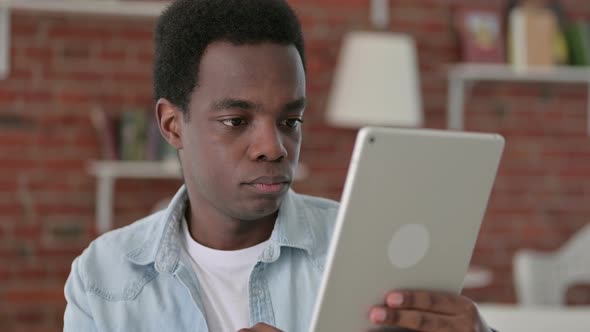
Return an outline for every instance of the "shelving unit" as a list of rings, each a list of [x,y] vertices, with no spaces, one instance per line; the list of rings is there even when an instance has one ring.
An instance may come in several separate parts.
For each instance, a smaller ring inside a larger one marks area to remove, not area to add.
[[[96,161],[90,164],[90,172],[94,175],[104,177],[122,178],[169,179],[181,178],[180,166],[178,162],[174,161],[100,161]]]
[[[96,14],[122,16],[151,17],[157,17],[166,7],[171,2],[167,1],[145,1],[133,0],[129,1],[107,0],[0,0],[0,8],[4,8],[20,10],[69,13]]]
[[[463,130],[464,122],[464,92],[466,84],[479,81],[533,82],[554,83],[580,83],[587,84],[590,98],[590,69],[581,67],[564,67],[542,68],[523,70],[516,70],[508,65],[480,64],[459,64],[451,67],[448,74],[449,83],[448,92],[448,128],[454,130]],[[587,127],[588,133],[590,136],[590,99],[587,106]]]
[[[6,78],[10,70],[10,47],[8,47],[11,43],[11,37],[10,33],[11,21],[10,12],[7,8],[0,6],[0,80]]]
[[[88,172],[97,178],[96,199],[96,228],[98,233],[101,234],[111,229],[113,224],[113,207],[115,183],[117,179],[182,179],[180,164],[176,160],[170,161],[95,161],[90,163]],[[308,174],[307,168],[304,164],[300,163],[297,169],[294,180],[297,181],[304,179]]]
[[[119,16],[129,17],[152,18],[158,17],[167,6],[169,5],[170,1],[146,1],[132,0],[128,1],[112,0],[0,0],[0,79],[4,79],[10,71],[10,42],[11,11],[16,10],[57,13],[68,13],[92,15]]]
[[[89,173],[97,177],[96,200],[96,230],[100,234],[112,229],[114,192],[115,184],[116,180],[120,178],[137,179],[181,179],[180,165],[176,161],[165,162],[143,161],[100,161],[89,164]]]

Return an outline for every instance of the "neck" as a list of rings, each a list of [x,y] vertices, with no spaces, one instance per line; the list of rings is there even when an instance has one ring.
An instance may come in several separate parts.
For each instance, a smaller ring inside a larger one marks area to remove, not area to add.
[[[208,204],[199,204],[200,200],[189,193],[190,203],[186,210],[185,215],[190,233],[192,238],[200,244],[213,249],[222,250],[237,250],[251,247],[269,239],[274,227],[278,212],[269,215],[256,220],[240,220],[224,214],[220,211]]]

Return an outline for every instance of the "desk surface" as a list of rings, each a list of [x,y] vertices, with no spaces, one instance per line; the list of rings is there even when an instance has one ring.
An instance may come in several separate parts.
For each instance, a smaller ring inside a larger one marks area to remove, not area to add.
[[[490,327],[494,328],[501,332],[518,332],[522,331],[539,332],[554,332],[558,331],[577,332],[586,332],[590,331],[590,306],[549,307],[522,307],[511,305],[481,304],[479,306],[480,312]]]

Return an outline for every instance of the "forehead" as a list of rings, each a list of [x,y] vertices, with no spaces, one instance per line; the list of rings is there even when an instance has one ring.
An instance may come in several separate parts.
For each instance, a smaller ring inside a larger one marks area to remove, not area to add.
[[[293,95],[295,99],[305,95],[305,75],[301,58],[295,46],[272,43],[264,43],[237,45],[227,42],[214,42],[207,47],[200,62],[198,86],[196,90],[204,90],[210,95],[221,95],[225,97],[229,94],[237,97],[243,94],[253,93],[259,95],[265,91],[277,94]]]

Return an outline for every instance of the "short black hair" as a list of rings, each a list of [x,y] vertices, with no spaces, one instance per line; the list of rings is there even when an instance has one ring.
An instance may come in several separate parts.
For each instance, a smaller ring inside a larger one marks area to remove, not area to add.
[[[155,33],[155,52],[153,69],[154,89],[154,97],[156,101],[164,97],[182,110],[187,118],[190,95],[198,83],[198,71],[202,56],[208,45],[216,41],[227,41],[237,45],[266,42],[270,42],[295,46],[305,68],[304,45],[300,23],[296,15],[285,0],[176,0],[163,12],[158,21]]]

